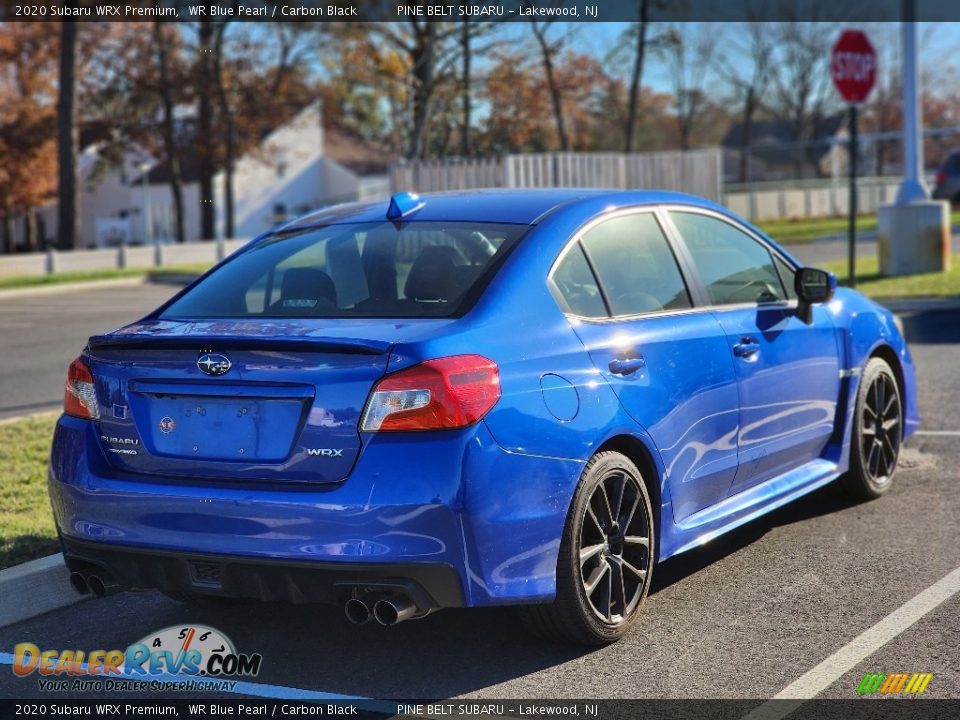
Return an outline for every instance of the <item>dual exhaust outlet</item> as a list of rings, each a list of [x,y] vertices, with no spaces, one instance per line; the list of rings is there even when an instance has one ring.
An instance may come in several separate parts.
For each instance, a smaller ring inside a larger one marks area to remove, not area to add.
[[[390,595],[373,592],[365,592],[348,599],[344,606],[345,613],[350,622],[359,625],[375,620],[384,627],[389,627],[409,619],[421,617],[429,614],[430,610],[418,608],[414,601],[405,595]],[[126,589],[109,574],[95,569],[70,572],[69,580],[71,585],[80,595],[92,594],[98,598],[114,594]]]
[[[373,619],[384,627],[389,627],[409,619],[426,616],[430,611],[421,609],[408,597],[404,595],[387,595],[378,593],[368,592],[349,598],[344,606],[346,616],[350,622],[359,625],[364,624]]]
[[[101,597],[117,593],[125,589],[111,575],[95,570],[75,571],[70,573],[69,579],[72,586],[79,594],[83,595],[89,593],[97,597]]]

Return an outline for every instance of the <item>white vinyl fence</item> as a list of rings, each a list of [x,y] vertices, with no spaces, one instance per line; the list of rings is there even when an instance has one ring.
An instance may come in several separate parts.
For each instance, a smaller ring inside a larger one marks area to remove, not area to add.
[[[821,180],[798,180],[725,186],[723,203],[735,212],[751,220],[790,219],[799,219],[847,215],[849,211],[849,185],[847,180],[842,178],[835,180],[828,178]],[[857,183],[857,211],[862,214],[875,213],[880,206],[894,201],[901,179],[896,177],[861,177]],[[932,177],[927,183],[932,187]]]
[[[393,192],[406,190],[420,192],[483,188],[595,187],[621,189],[634,188],[671,190],[686,192],[718,201],[722,198],[721,153],[716,149],[681,152],[639,153],[576,152],[509,155],[493,158],[454,158],[435,160],[399,162],[391,168],[390,179]]]
[[[247,243],[250,239],[234,239],[203,242],[193,242],[181,244],[166,244],[154,246],[122,246],[117,248],[89,250],[82,249],[61,252],[52,250],[42,253],[15,254],[0,256],[0,278],[58,273],[91,271],[120,268],[152,268],[199,264],[213,264],[234,252]]]

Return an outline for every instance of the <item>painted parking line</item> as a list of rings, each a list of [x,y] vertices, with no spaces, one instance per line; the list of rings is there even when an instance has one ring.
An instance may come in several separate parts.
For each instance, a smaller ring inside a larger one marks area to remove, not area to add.
[[[807,700],[816,696],[857,665],[880,649],[942,603],[960,591],[960,568],[956,568],[946,576],[911,599],[786,687],[769,701],[763,704],[744,717],[744,720],[778,720],[790,714]]]
[[[921,430],[917,430],[914,434],[918,436],[935,436],[956,437],[960,437],[960,431],[941,431]]]
[[[282,700],[304,700],[346,703],[354,703],[366,710],[394,714],[397,710],[397,705],[367,697],[317,691],[293,687],[245,681],[234,681],[228,678],[217,679],[167,674],[144,676],[152,681],[171,682],[188,680],[199,685],[211,685],[214,691]],[[13,665],[14,658],[13,654],[0,652],[0,665]],[[140,675],[124,674],[116,679],[142,679]],[[225,679],[235,684],[229,689],[223,687]],[[99,676],[84,676],[88,679],[95,679]],[[81,665],[86,670],[86,662]]]

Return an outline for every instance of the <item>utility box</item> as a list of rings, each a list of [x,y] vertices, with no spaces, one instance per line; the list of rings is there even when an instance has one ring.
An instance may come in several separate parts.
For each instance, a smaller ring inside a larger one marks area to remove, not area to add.
[[[895,276],[948,271],[951,265],[951,248],[949,202],[930,200],[900,205],[885,205],[878,209],[878,254],[880,275]]]

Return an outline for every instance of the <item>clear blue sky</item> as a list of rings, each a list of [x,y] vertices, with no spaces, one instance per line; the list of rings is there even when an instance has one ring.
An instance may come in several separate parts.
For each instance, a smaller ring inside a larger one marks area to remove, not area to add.
[[[918,32],[920,40],[920,59],[921,71],[927,69],[944,70],[944,63],[955,69],[960,58],[960,23],[921,23]],[[626,25],[622,23],[582,23],[573,29],[575,40],[572,47],[601,58],[605,57],[621,38]],[[647,57],[643,82],[657,91],[669,92],[669,74],[664,64],[654,55]],[[874,23],[861,27],[877,46],[885,39],[892,40],[899,44],[900,23]],[[700,31],[719,32],[723,38],[733,38],[744,33],[737,23],[690,23],[689,27],[692,34]],[[526,36],[533,43],[527,23],[511,23],[514,27],[507,29],[520,40]],[[654,24],[649,31],[653,34],[659,33],[658,25]],[[736,66],[736,55],[731,53],[730,61]],[[741,64],[746,67],[748,60],[744,59]],[[681,32],[684,26],[680,23]]]

